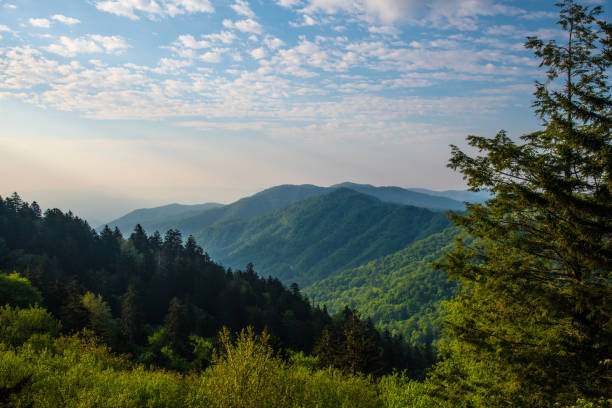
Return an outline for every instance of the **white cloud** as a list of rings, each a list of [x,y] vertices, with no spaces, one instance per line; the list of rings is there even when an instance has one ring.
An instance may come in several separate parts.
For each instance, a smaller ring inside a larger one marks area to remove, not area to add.
[[[71,25],[80,23],[80,20],[62,15],[61,14],[57,14],[52,16],[52,20],[57,21],[64,24]]]
[[[271,50],[276,50],[276,49],[281,47],[285,44],[281,39],[274,37],[270,36],[266,36],[263,41],[266,46]]]
[[[184,47],[192,49],[198,49],[207,48],[211,46],[210,42],[205,40],[197,41],[192,35],[188,34],[186,35],[180,35],[178,38],[178,42]]]
[[[49,20],[44,18],[31,18],[30,17],[29,22],[33,27],[44,28],[49,28],[51,24]]]
[[[12,32],[12,31],[8,26],[0,24],[0,32]]]
[[[304,13],[316,13],[320,12],[330,14],[335,14],[341,12],[349,13],[371,23],[379,22],[385,25],[390,25],[413,16],[416,11],[422,6],[421,0],[309,0],[307,5],[303,10]]]
[[[266,51],[263,47],[259,47],[261,48],[258,48],[251,50],[250,54],[254,59],[258,60],[266,57],[267,55]]]
[[[287,8],[291,8],[302,4],[300,0],[278,0],[277,3],[279,6]]]
[[[498,15],[513,16],[524,14],[525,11],[516,7],[503,5],[495,3],[494,0],[472,0],[468,1],[460,0],[432,0],[428,20],[438,27],[452,27],[460,30],[469,31],[477,30],[478,24],[478,18],[481,16],[494,16]]]
[[[303,14],[302,17],[302,21],[300,22],[290,22],[289,24],[294,27],[298,27],[313,26],[319,24],[315,19],[308,14]]]
[[[190,61],[164,58],[161,58],[156,68],[152,69],[153,72],[160,74],[166,74],[179,71],[183,68],[193,65]]]
[[[511,25],[500,25],[496,26],[493,26],[486,29],[485,33],[489,35],[502,36],[516,36],[518,30],[515,26]]]
[[[478,91],[479,94],[496,95],[523,94],[528,95],[533,94],[535,90],[534,84],[513,84],[502,87],[489,88]]]
[[[15,9],[17,8],[16,5],[8,3],[5,3],[3,6],[3,7],[11,9]]]
[[[200,12],[211,13],[215,11],[209,0],[98,0],[95,3],[97,9],[117,15],[136,20],[140,18],[138,14],[145,14],[149,19],[153,19],[161,17],[173,17],[177,15],[198,13]]]
[[[525,15],[520,16],[520,18],[528,20],[545,19],[554,19],[559,17],[559,16],[558,12],[538,11],[529,11],[524,14]]]
[[[235,3],[230,6],[237,14],[243,15],[250,18],[254,18],[255,16],[254,12],[251,9],[248,2],[244,0],[235,0]]]
[[[71,57],[83,53],[119,53],[129,47],[123,38],[116,36],[89,35],[85,37],[72,38],[61,36],[58,43],[52,44],[44,48],[46,51],[66,57]]]
[[[382,25],[384,26],[372,26],[368,28],[368,31],[373,33],[387,35],[398,35],[399,31],[396,27],[387,25]]]
[[[220,62],[222,58],[219,52],[213,51],[209,51],[199,56],[199,60],[200,59],[205,62],[212,63],[218,63]]]
[[[202,36],[203,38],[208,39],[212,41],[218,41],[224,44],[229,44],[231,43],[237,38],[236,35],[229,31],[222,31],[219,33],[207,34]]]
[[[247,19],[234,22],[228,19],[222,21],[223,26],[230,29],[236,29],[243,32],[249,33],[260,34],[263,32],[263,28],[259,23],[252,19]]]
[[[101,45],[107,53],[118,53],[130,47],[127,43],[122,37],[118,36],[110,36],[94,35],[89,36]]]

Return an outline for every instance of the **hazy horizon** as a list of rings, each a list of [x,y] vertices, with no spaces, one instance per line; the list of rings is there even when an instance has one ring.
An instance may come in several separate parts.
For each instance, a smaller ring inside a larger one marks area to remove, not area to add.
[[[2,197],[7,197],[16,192],[27,202],[36,201],[43,210],[50,208],[58,208],[64,211],[71,211],[76,215],[88,221],[93,228],[120,217],[134,210],[145,208],[152,208],[171,204],[192,205],[210,203],[229,204],[242,198],[250,196],[264,190],[278,185],[271,185],[263,188],[239,191],[225,191],[226,195],[216,196],[223,199],[216,199],[211,195],[211,199],[200,200],[196,199],[184,201],[165,201],[165,196],[157,199],[131,198],[123,198],[119,195],[114,197],[110,195],[105,195],[95,191],[62,191],[55,190],[45,191],[15,191],[0,195]],[[345,182],[356,182],[348,180],[343,180],[338,182],[324,185],[312,183],[299,183],[303,184],[312,184],[322,187],[327,187]],[[408,189],[417,188],[430,188],[419,186],[394,186]],[[455,190],[453,189],[429,189],[434,191]],[[376,187],[393,186],[389,184],[381,184]],[[357,182],[357,184],[371,184]],[[296,184],[294,183],[281,183],[285,184]]]

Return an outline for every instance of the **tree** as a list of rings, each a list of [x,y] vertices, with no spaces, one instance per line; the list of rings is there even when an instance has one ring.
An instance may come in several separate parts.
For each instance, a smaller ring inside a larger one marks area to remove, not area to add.
[[[380,339],[371,321],[362,321],[357,310],[346,307],[342,313],[341,321],[334,325],[328,325],[323,331],[315,347],[314,352],[318,356],[320,365],[324,367],[333,366],[353,375],[358,373],[379,374],[383,367],[382,349],[379,347]]]
[[[32,286],[29,280],[21,276],[16,272],[8,275],[0,272],[0,305],[5,305],[7,304],[16,307],[24,308],[43,304],[42,296],[39,290]]]
[[[123,297],[121,312],[120,326],[122,334],[131,342],[137,343],[142,339],[144,331],[144,314],[140,298],[134,286],[130,285]]]
[[[516,143],[502,131],[492,138],[468,136],[469,144],[484,154],[472,158],[453,145],[449,167],[460,170],[473,190],[489,189],[495,196],[484,205],[469,205],[467,215],[453,215],[452,219],[475,239],[471,245],[460,244],[441,266],[462,283],[462,291],[449,307],[450,314],[445,323],[445,334],[449,339],[443,351],[451,356],[438,366],[430,381],[437,386],[434,394],[459,406],[552,406],[555,402],[574,405],[579,398],[596,399],[610,394],[609,359],[611,355],[612,326],[610,322],[612,291],[610,272],[612,268],[612,168],[611,101],[607,73],[611,65],[612,25],[597,19],[602,11],[600,7],[589,8],[571,0],[560,2],[560,24],[567,34],[566,43],[545,42],[531,36],[526,44],[541,60],[541,66],[547,68],[547,83],[536,82],[534,107],[544,126],[543,130],[525,135]]]
[[[186,308],[179,299],[175,297],[170,302],[167,314],[164,320],[164,329],[163,340],[164,344],[168,346],[175,352],[182,356],[187,356],[191,350],[189,336],[191,333],[191,326],[188,312]]]
[[[118,330],[117,323],[113,317],[109,305],[103,300],[101,295],[96,295],[91,292],[87,292],[80,298],[83,305],[88,312],[89,316],[89,321],[88,328],[92,330],[98,337],[103,340],[105,344],[112,346],[116,345],[116,339]]]

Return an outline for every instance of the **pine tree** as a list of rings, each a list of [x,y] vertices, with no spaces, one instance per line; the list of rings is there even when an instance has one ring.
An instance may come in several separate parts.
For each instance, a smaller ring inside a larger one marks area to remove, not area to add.
[[[187,309],[178,298],[174,297],[170,302],[167,314],[164,320],[164,331],[163,340],[164,344],[168,346],[177,353],[182,356],[187,356],[190,352],[189,336],[191,333],[191,325]]]
[[[133,285],[129,285],[127,292],[124,294],[121,311],[120,327],[123,335],[131,342],[137,343],[142,339],[144,331],[144,321],[145,317],[139,295]]]
[[[564,44],[529,38],[526,46],[533,49],[547,71],[547,83],[536,82],[534,107],[545,129],[521,137],[521,142],[515,142],[502,131],[493,138],[469,136],[469,143],[483,154],[473,158],[453,146],[449,167],[460,170],[473,190],[488,189],[496,196],[485,205],[469,205],[467,215],[454,215],[452,219],[476,239],[469,245],[459,245],[442,266],[462,282],[462,291],[451,305],[444,332],[449,339],[445,351],[451,356],[438,366],[430,382],[436,386],[434,394],[458,406],[515,406],[548,407],[556,403],[572,405],[580,398],[594,400],[611,394],[610,365],[612,330],[610,322],[612,291],[610,272],[612,268],[612,105],[607,75],[611,65],[611,24],[597,20],[602,11],[600,7],[589,8],[571,0],[560,2],[560,25],[568,35]]]

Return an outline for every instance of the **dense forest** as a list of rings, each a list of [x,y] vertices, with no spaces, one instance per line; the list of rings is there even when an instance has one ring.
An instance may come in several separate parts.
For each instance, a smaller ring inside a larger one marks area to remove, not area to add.
[[[526,46],[534,51],[546,71],[546,82],[536,82],[534,109],[544,128],[513,140],[503,131],[492,137],[468,136],[468,142],[478,156],[471,156],[453,145],[448,166],[461,172],[472,189],[490,191],[493,196],[484,204],[468,204],[466,212],[449,216],[459,231],[448,229],[428,241],[406,247],[406,259],[431,247],[433,268],[454,280],[445,309],[435,363],[433,347],[412,348],[399,336],[377,331],[368,317],[348,306],[333,316],[303,295],[296,284],[287,288],[275,278],[261,279],[249,264],[244,270],[231,271],[212,261],[191,236],[184,240],[178,229],[149,235],[139,226],[126,240],[118,230],[105,229],[99,234],[73,214],[50,209],[43,214],[36,203],[24,203],[16,193],[0,202],[0,311],[0,406],[21,407],[95,406],[218,407],[563,407],[602,408],[611,406],[612,307],[612,103],[608,78],[612,62],[612,25],[601,19],[602,9],[566,0],[560,2],[560,26],[567,34],[563,44],[529,37]],[[359,279],[367,286],[372,269],[405,263],[400,251],[335,279]],[[365,306],[375,301],[360,289],[356,294]],[[428,265],[407,274],[431,273]],[[392,279],[379,285],[387,290],[394,283]],[[338,289],[337,281],[324,283]]]

